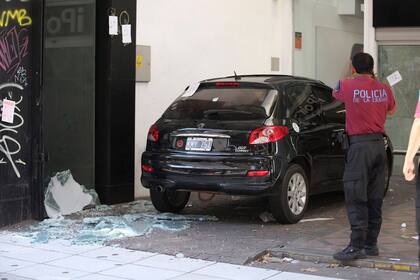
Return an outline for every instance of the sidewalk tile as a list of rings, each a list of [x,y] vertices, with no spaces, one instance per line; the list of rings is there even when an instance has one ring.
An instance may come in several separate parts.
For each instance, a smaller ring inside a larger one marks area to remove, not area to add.
[[[91,274],[91,275],[80,277],[82,278],[77,278],[77,280],[124,280],[129,278],[123,278],[108,276],[97,274]]]
[[[0,255],[3,255],[7,253],[17,252],[17,251],[28,248],[28,247],[6,243],[0,243]]]
[[[46,263],[49,265],[51,265],[70,269],[74,269],[87,272],[95,273],[116,267],[119,263],[107,260],[97,259],[80,256],[73,256],[61,259]]]
[[[75,245],[70,243],[72,242],[65,240],[52,240],[47,243],[43,244],[35,244],[31,247],[47,250],[60,252],[64,253],[75,254],[79,254],[102,248],[102,246],[94,245]]]
[[[14,271],[13,274],[19,276],[30,278],[37,280],[65,280],[72,279],[86,275],[88,273],[79,271],[61,268],[56,267],[42,264],[32,266]]]
[[[157,255],[137,262],[134,264],[153,267],[158,268],[178,271],[185,272],[189,272],[203,268],[210,265],[215,264],[215,262],[206,261],[197,259],[187,258],[177,258],[174,256],[164,255],[160,254],[162,255]]]
[[[176,277],[183,274],[182,272],[166,270],[154,268],[147,267],[136,265],[129,264],[102,272],[100,273],[104,275],[120,277],[138,280],[152,279],[155,280],[164,280]]]
[[[193,273],[189,273],[173,278],[169,279],[172,280],[230,280],[226,278],[222,278],[211,276],[201,275]]]
[[[39,263],[43,263],[55,260],[64,258],[69,256],[69,254],[67,254],[51,251],[34,248],[26,248],[13,252],[11,252],[2,254],[3,256],[16,259],[32,262]]]
[[[1,273],[0,271],[0,279],[15,280],[34,280],[32,279],[18,276],[7,273]]]
[[[98,250],[94,250],[80,254],[83,256],[100,259],[116,261],[120,263],[131,263],[137,261],[157,255],[156,253],[145,252],[112,247],[104,247]]]
[[[196,274],[206,275],[235,280],[262,280],[279,273],[279,271],[270,270],[258,268],[241,266],[237,265],[233,265],[222,263],[219,263],[212,265],[199,270],[195,271]]]
[[[0,273],[10,272],[15,270],[33,265],[34,265],[34,263],[13,259],[2,257],[0,255]]]
[[[19,236],[12,233],[1,233],[0,236],[0,243],[5,243],[18,245],[25,246],[31,246],[31,239],[32,238]]]
[[[295,273],[283,272],[277,275],[266,279],[269,280],[341,280],[336,278],[332,278],[317,276],[309,275],[297,273]]]

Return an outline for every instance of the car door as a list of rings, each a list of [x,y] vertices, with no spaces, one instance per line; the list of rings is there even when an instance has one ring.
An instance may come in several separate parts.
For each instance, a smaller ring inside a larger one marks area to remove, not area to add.
[[[340,188],[341,186],[342,177],[344,170],[345,158],[345,154],[341,147],[341,143],[339,143],[337,136],[345,131],[345,108],[343,103],[335,99],[332,95],[332,91],[330,88],[322,86],[314,86],[314,91],[320,101],[324,125],[326,129],[329,148],[327,176],[332,189]]]
[[[321,107],[319,98],[315,94],[310,83],[300,83],[289,87],[285,90],[288,101],[288,114],[291,124],[290,134],[296,144],[296,148],[299,154],[307,157],[311,159],[312,166],[311,177],[311,192],[317,192],[317,189],[320,189],[327,179],[329,152],[329,145],[326,128],[325,128],[321,114]]]

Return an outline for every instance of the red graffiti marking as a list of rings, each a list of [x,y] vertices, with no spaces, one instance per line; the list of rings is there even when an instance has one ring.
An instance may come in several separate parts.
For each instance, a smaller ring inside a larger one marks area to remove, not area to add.
[[[28,33],[27,29],[23,29],[18,32],[14,26],[11,30],[0,32],[0,71],[2,70],[6,72],[12,78],[21,64],[24,58],[28,55],[29,39]]]

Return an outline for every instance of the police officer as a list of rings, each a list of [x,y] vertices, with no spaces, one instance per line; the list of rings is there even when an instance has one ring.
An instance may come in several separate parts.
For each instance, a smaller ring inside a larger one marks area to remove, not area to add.
[[[345,249],[333,255],[335,259],[342,261],[364,258],[368,255],[375,256],[379,255],[377,240],[382,222],[382,206],[385,189],[385,170],[387,161],[383,138],[385,121],[387,114],[395,114],[396,105],[393,93],[390,87],[378,81],[373,74],[374,62],[372,57],[366,53],[358,53],[352,57],[352,78],[341,80],[333,92],[333,96],[345,104],[346,114],[346,129],[349,145],[346,157],[345,169],[343,177],[345,198],[347,213],[351,229],[350,243]]]

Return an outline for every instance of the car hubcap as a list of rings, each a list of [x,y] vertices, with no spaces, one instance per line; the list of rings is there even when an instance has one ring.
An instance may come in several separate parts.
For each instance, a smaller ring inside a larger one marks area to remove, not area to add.
[[[288,191],[287,196],[289,208],[294,215],[300,215],[303,211],[306,204],[307,196],[306,188],[306,184],[304,178],[301,174],[297,173],[290,178],[288,186]]]

